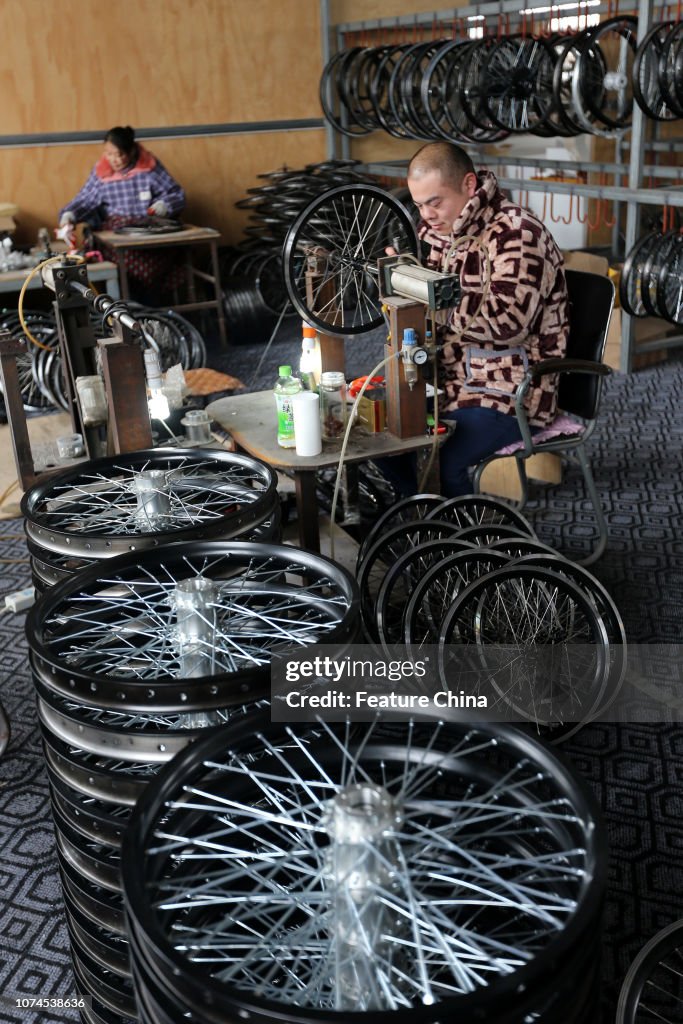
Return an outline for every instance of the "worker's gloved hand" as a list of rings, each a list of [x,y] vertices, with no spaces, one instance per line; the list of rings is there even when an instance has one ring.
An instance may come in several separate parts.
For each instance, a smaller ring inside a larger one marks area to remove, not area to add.
[[[148,209],[148,215],[153,216],[165,217],[168,215],[169,211],[167,204],[162,200],[156,200]]]
[[[67,225],[75,225],[76,221],[75,215],[71,211],[65,210],[60,219],[59,226],[61,229]]]
[[[75,247],[76,235],[75,224],[72,222],[68,222],[54,230],[55,238],[65,242],[70,249]]]

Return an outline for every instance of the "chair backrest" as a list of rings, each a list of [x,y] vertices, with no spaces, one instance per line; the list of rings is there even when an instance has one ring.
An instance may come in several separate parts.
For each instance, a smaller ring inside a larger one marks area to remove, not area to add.
[[[614,302],[615,288],[609,277],[592,273],[567,269],[565,273],[569,298],[569,320],[570,326],[566,354],[566,358],[590,360],[599,362],[603,359],[609,325]],[[563,374],[560,380],[558,394],[558,406],[563,410],[586,419],[594,419],[597,414],[603,378],[587,374]]]

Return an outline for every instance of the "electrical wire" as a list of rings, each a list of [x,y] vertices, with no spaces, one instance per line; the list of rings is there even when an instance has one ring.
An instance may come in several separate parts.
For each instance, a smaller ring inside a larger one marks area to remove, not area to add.
[[[289,300],[287,300],[282,310],[275,326],[259,360],[251,382],[249,386],[253,388],[260,372],[261,367],[276,336],[286,312],[291,304]]]
[[[62,255],[49,257],[42,261],[33,268],[27,276],[23,284],[19,294],[17,310],[21,326],[25,334],[32,343],[38,347],[45,350],[51,350],[51,346],[49,346],[40,341],[32,334],[27,325],[23,313],[23,308],[24,296],[30,282],[33,278],[43,267],[58,262],[63,263],[66,258],[75,260],[79,263],[86,263],[85,257],[78,256],[66,257]]]
[[[20,481],[16,480],[8,486],[0,495],[0,507],[1,509],[6,500],[12,491],[19,487],[19,482]]]
[[[334,559],[335,550],[334,545],[334,532],[336,528],[335,519],[338,496],[341,483],[343,466],[351,430],[354,424],[357,407],[372,379],[378,371],[393,359],[401,355],[402,350],[398,349],[382,360],[371,370],[356,397],[350,413],[340,453],[331,509],[330,536],[330,557]]]

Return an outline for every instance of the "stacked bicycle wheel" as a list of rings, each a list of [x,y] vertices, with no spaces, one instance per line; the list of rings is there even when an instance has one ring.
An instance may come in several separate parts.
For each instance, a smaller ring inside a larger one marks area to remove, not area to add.
[[[486,35],[480,39],[438,39],[411,44],[354,47],[336,52],[323,70],[319,95],[326,120],[340,133],[353,137],[382,130],[396,137],[427,141],[442,140],[476,143],[498,141],[511,133],[529,132],[540,136],[573,136],[584,132],[601,135],[619,134],[629,128],[633,104],[633,71],[636,54],[637,18],[619,15],[573,35],[552,34],[545,38],[525,33]],[[649,56],[640,60],[641,76],[649,64]]]
[[[119,1021],[137,1016],[123,918],[119,847],[132,807],[160,766],[210,725],[227,723],[237,716],[249,721],[257,703],[269,697],[271,655],[320,642],[344,648],[356,636],[358,603],[354,579],[329,560],[288,547],[239,541],[190,541],[131,552],[90,567],[46,592],[29,615],[26,628],[50,785],[58,851],[78,990],[95,998],[92,1020]]]
[[[589,1024],[595,1017],[606,856],[604,833],[588,790],[547,748],[512,728],[424,722],[278,727],[264,717],[211,731],[175,758],[148,788],[133,815],[122,849],[124,889],[140,1018],[142,1024],[223,1024],[232,1020],[286,1021],[290,1024],[339,1024],[351,1020],[439,1023],[449,1019],[494,1024]]]
[[[280,508],[275,472],[263,463],[246,455],[202,449],[187,450],[162,448],[116,456],[77,465],[39,483],[23,496],[21,508],[28,540],[34,586],[39,593],[96,562],[128,551],[155,548],[168,543],[220,538],[277,541],[280,537]]]
[[[622,308],[630,315],[636,317],[656,316],[676,325],[683,324],[683,237],[677,229],[669,232],[652,231],[641,237],[627,255],[620,279],[620,300]]]
[[[24,320],[39,344],[34,343],[27,339],[17,313],[4,311],[0,315],[0,330],[8,330],[13,339],[26,344],[26,350],[17,356],[19,387],[26,412],[42,412],[54,408],[68,411],[70,407],[63,378],[62,363],[57,324],[54,314],[40,311],[24,310]],[[206,347],[201,333],[187,320],[173,310],[158,310],[125,301],[125,308],[131,310],[142,325],[147,335],[147,344],[158,349],[162,371],[179,363],[184,369],[203,367],[206,363]],[[96,338],[111,337],[112,331],[105,319],[92,312],[91,321]]]
[[[25,350],[16,357],[19,387],[24,407],[27,412],[43,412],[52,408],[68,409],[68,403],[62,379],[57,323],[53,314],[35,310],[23,310],[24,319],[29,329],[40,344],[35,344],[27,339],[17,313],[4,310],[0,315],[0,330],[8,330],[13,340],[25,344]],[[2,390],[2,383],[0,379],[0,394]]]
[[[357,569],[363,624],[367,640],[391,651],[403,645],[414,659],[428,646],[438,654],[440,680],[449,688],[456,677],[473,693],[482,685],[489,699],[492,686],[496,712],[545,730],[549,739],[564,740],[586,722],[607,711],[619,692],[626,671],[625,634],[620,615],[607,591],[591,574],[539,542],[528,522],[518,511],[499,499],[478,495],[446,499],[436,495],[419,495],[399,502],[380,517],[359,550]]]
[[[283,168],[258,175],[267,182],[247,190],[247,196],[234,204],[240,209],[249,210],[249,222],[244,231],[248,238],[236,246],[222,251],[221,272],[225,312],[231,327],[231,337],[238,341],[253,342],[281,315],[294,315],[296,311],[289,305],[282,263],[282,246],[290,226],[311,201],[330,189],[341,185],[366,183],[374,180],[356,171],[357,160],[333,160],[296,169]]]

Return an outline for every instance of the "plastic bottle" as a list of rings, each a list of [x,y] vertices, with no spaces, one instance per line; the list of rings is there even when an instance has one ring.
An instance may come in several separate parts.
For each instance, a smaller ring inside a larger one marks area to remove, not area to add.
[[[274,389],[274,393],[277,409],[277,440],[279,445],[285,448],[295,448],[295,437],[292,404],[292,397],[302,390],[301,383],[298,379],[292,376],[291,365],[282,365],[278,369],[279,376]]]
[[[321,371],[321,364],[320,341],[316,329],[304,323],[303,328],[302,350],[299,368],[299,374],[304,390],[317,391],[319,386]]]

